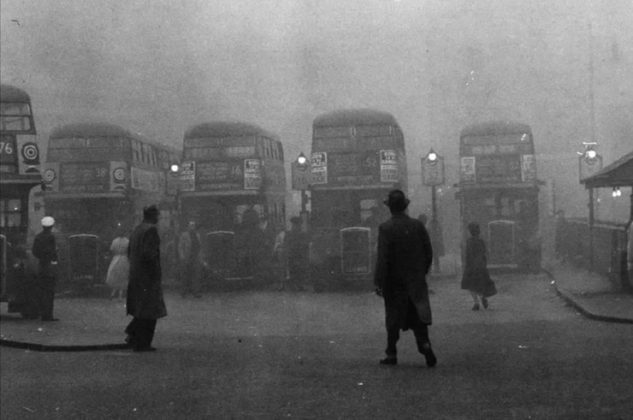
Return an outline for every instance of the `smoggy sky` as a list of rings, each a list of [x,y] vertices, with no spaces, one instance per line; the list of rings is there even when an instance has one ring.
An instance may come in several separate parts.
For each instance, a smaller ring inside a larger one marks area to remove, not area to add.
[[[633,3],[629,0],[492,0],[488,1],[402,0],[305,0],[120,0],[3,0],[1,4],[1,82],[23,87],[32,97],[40,134],[45,138],[56,125],[89,120],[102,120],[116,123],[165,143],[180,145],[186,127],[207,120],[229,119],[253,122],[279,135],[289,157],[310,149],[311,122],[316,115],[343,107],[372,107],[395,114],[405,133],[411,170],[419,172],[419,157],[432,147],[447,156],[447,164],[456,161],[458,133],[466,124],[491,119],[516,119],[532,125],[538,153],[543,154],[539,177],[558,176],[548,164],[575,153],[582,141],[598,138],[607,163],[633,148]],[[561,179],[557,184],[578,183],[577,173]],[[578,163],[572,157],[569,168]]]

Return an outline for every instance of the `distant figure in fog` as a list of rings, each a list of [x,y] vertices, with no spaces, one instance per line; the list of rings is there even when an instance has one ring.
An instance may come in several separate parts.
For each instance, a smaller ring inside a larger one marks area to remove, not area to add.
[[[38,299],[39,313],[43,321],[57,321],[58,319],[53,316],[55,288],[56,282],[57,251],[56,240],[52,232],[55,221],[52,217],[46,216],[41,220],[42,232],[36,235],[32,249],[33,255],[39,260],[37,292]]]
[[[243,212],[241,223],[237,226],[236,233],[236,245],[238,253],[238,270],[241,270],[243,275],[250,276],[262,276],[262,266],[265,258],[270,258],[270,254],[272,245],[267,249],[265,235],[260,225],[260,217],[258,211],[251,206]]]
[[[307,233],[302,231],[301,226],[302,222],[301,218],[295,216],[290,219],[291,225],[291,230],[285,234],[285,248],[288,260],[288,268],[289,284],[291,288],[298,290],[303,290],[306,284],[309,280],[309,237]]]
[[[110,246],[110,251],[113,256],[108,268],[106,279],[106,283],[111,289],[111,298],[117,297],[122,298],[125,290],[128,286],[130,267],[128,256],[129,239],[124,234],[124,230],[120,225],[117,230],[116,235]]]
[[[468,229],[471,237],[467,239],[466,246],[463,274],[461,284],[461,288],[470,292],[474,302],[472,310],[476,311],[480,309],[479,298],[483,307],[487,309],[489,305],[487,298],[497,293],[494,284],[490,276],[487,267],[486,244],[480,237],[480,226],[473,222],[468,224]]]
[[[286,284],[288,280],[288,262],[286,244],[286,237],[287,233],[285,229],[277,233],[274,239],[272,254],[272,260],[279,268],[280,273],[279,274],[280,279],[279,290],[283,290],[286,288]]]
[[[556,212],[555,223],[555,254],[556,258],[565,261],[567,256],[565,251],[565,247],[571,245],[567,243],[567,232],[568,230],[567,226],[567,222],[564,210],[559,210]]]
[[[11,276],[17,279],[18,291],[16,297],[23,319],[35,319],[41,316],[40,312],[38,280],[39,262],[32,254],[31,250],[27,250],[26,245],[20,244],[6,250],[11,255],[7,255],[7,260],[12,263],[6,267],[9,271]]]
[[[200,290],[200,281],[202,265],[201,254],[201,240],[194,221],[190,221],[186,230],[180,236],[178,243],[178,251],[181,270],[180,269],[181,287],[181,295],[184,296],[191,294],[195,297],[201,297]]]
[[[440,272],[440,257],[445,256],[445,251],[443,239],[443,234],[441,225],[439,220],[435,217],[429,221],[428,226],[428,230],[433,250],[433,264],[432,266],[433,272],[438,273]]]
[[[154,335],[157,319],[167,316],[166,306],[164,302],[161,281],[160,246],[160,240],[157,227],[159,216],[159,209],[153,205],[143,209],[143,221],[135,228],[130,237],[128,257],[130,261],[130,276],[127,295],[127,314],[134,317],[125,330],[128,336],[125,341],[137,352],[156,351],[151,345]]]
[[[433,323],[426,278],[433,259],[433,252],[428,234],[422,222],[409,217],[406,213],[409,201],[401,190],[391,190],[385,203],[389,207],[392,217],[380,225],[378,236],[378,252],[374,278],[376,293],[384,298],[386,317],[387,341],[386,358],[380,360],[380,364],[389,365],[397,365],[397,345],[400,335],[400,330],[412,329],[416,340],[418,351],[425,356],[427,366],[432,367],[436,365],[437,360],[431,346],[427,327]]]
[[[423,223],[426,228],[429,235],[433,251],[433,262],[432,267],[434,272],[440,272],[440,257],[445,255],[445,250],[443,240],[443,235],[441,225],[437,218],[432,218],[429,222],[427,214],[422,213],[418,216],[418,220]]]

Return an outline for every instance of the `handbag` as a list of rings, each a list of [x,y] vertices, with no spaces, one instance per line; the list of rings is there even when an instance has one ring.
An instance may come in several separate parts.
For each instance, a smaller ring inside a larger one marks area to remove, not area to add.
[[[490,276],[488,276],[488,279],[486,283],[483,295],[485,298],[493,296],[497,294],[497,291],[496,286],[494,282]]]

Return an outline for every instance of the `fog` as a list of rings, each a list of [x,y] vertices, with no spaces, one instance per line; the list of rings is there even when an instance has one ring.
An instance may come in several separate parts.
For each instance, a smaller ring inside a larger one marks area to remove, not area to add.
[[[67,123],[90,120],[111,121],[167,144],[180,145],[185,128],[203,121],[224,119],[249,121],[280,135],[288,159],[310,149],[311,123],[316,115],[339,108],[370,107],[393,113],[403,129],[407,146],[412,212],[427,211],[428,190],[420,185],[420,159],[431,147],[446,157],[448,182],[440,194],[441,206],[450,212],[454,202],[451,185],[457,181],[458,132],[467,124],[493,119],[514,119],[532,125],[537,150],[539,178],[547,182],[542,199],[548,207],[558,206],[574,217],[586,215],[586,193],[579,183],[576,152],[582,149],[581,141],[597,140],[606,165],[633,148],[633,3],[629,0],[487,1],[387,0],[317,1],[271,0],[167,1],[3,0],[1,6],[0,70],[3,82],[24,88],[32,97],[38,130],[43,142],[54,127]],[[614,203],[608,191],[602,193],[597,218],[627,220],[626,198]]]

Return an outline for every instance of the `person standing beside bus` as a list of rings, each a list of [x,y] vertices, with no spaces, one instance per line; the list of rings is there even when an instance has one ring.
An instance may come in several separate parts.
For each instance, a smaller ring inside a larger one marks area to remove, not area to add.
[[[200,290],[201,260],[201,240],[194,221],[189,221],[187,229],[180,236],[178,243],[178,251],[181,268],[181,294],[183,298],[189,293],[198,298],[201,297]]]
[[[39,261],[38,280],[37,291],[39,311],[42,321],[59,321],[53,316],[55,288],[56,282],[57,250],[55,237],[52,232],[55,221],[53,217],[47,216],[41,219],[42,231],[36,235],[32,249],[32,253]]]
[[[129,263],[128,254],[129,239],[124,234],[124,229],[119,225],[117,229],[116,235],[110,247],[110,251],[113,256],[107,271],[106,279],[106,283],[111,289],[111,298],[117,297],[122,298],[124,291],[127,287],[129,278],[129,271],[130,267]]]
[[[285,234],[285,246],[288,262],[288,274],[290,287],[296,290],[303,290],[305,285],[309,280],[309,238],[307,233],[302,231],[302,222],[301,218],[295,216],[290,219],[291,225],[291,230]]]
[[[468,229],[471,237],[467,239],[466,246],[463,275],[461,282],[461,288],[470,292],[474,302],[472,310],[475,311],[480,310],[479,297],[484,308],[487,309],[489,305],[487,298],[495,294],[494,284],[489,275],[487,264],[486,247],[485,243],[480,237],[480,228],[478,223],[472,222],[468,224]]]
[[[157,320],[167,315],[166,307],[164,302],[161,281],[160,246],[160,240],[157,227],[159,216],[159,209],[153,205],[143,209],[143,221],[135,228],[130,237],[128,255],[130,262],[130,276],[127,297],[127,314],[134,317],[125,330],[128,335],[126,342],[131,345],[136,352],[156,351],[151,345],[154,335]]]
[[[432,263],[433,252],[428,234],[422,222],[407,216],[406,211],[409,201],[401,190],[391,190],[385,203],[392,213],[392,218],[380,225],[378,236],[378,252],[374,280],[377,295],[384,297],[386,319],[387,339],[386,358],[380,360],[380,364],[389,365],[397,365],[397,345],[400,335],[400,330],[412,329],[416,339],[418,351],[425,356],[427,366],[432,367],[436,365],[437,360],[431,346],[427,327],[433,323],[426,278]]]

